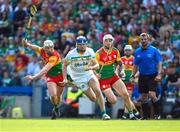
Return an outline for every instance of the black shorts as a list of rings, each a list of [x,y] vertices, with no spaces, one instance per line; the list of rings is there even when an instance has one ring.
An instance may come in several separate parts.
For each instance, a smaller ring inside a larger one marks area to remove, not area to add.
[[[156,91],[156,88],[158,83],[159,82],[155,81],[155,76],[156,78],[157,74],[145,75],[141,75],[140,73],[138,84],[140,94],[141,93],[148,93],[150,91]]]

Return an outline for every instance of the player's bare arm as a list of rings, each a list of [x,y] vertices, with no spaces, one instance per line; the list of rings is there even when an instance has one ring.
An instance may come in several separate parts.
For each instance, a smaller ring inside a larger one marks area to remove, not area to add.
[[[85,70],[98,70],[99,69],[99,65],[96,59],[91,59],[89,63],[85,68]]]
[[[121,77],[125,77],[124,67],[122,62],[120,61],[116,61],[116,66],[117,64],[116,69],[116,73]]]
[[[38,73],[33,76],[29,75],[26,76],[25,79],[30,80],[35,80],[41,77],[47,73],[56,63],[58,58],[55,56],[51,56],[48,61],[48,62]]]
[[[47,64],[36,74],[34,76],[30,75],[25,76],[25,79],[30,80],[30,81],[35,80],[41,77],[47,73],[54,65],[55,64],[48,64],[50,63]]]
[[[38,46],[31,43],[26,40],[28,39],[22,39],[22,44],[25,46],[30,48],[35,51],[40,51],[41,47]]]

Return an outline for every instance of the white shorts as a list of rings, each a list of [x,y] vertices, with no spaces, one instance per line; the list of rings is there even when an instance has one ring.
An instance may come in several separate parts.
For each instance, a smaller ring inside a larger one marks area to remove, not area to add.
[[[79,88],[83,91],[85,91],[89,88],[88,83],[90,80],[91,79],[95,77],[97,77],[93,74],[89,74],[82,76],[81,79],[77,79],[73,80],[73,84],[74,82],[78,87]]]

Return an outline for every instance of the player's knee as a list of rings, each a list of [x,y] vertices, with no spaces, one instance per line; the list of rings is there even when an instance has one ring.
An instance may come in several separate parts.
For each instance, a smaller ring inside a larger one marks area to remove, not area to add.
[[[100,89],[98,89],[94,90],[94,91],[97,97],[101,96],[101,94],[102,94]]]
[[[56,96],[57,96],[55,92],[54,92],[50,93],[50,95],[51,97],[56,98]]]
[[[96,102],[96,96],[91,96],[89,99],[94,102]]]
[[[117,102],[117,98],[113,98],[109,100],[108,100],[111,104],[115,104]]]
[[[127,100],[131,97],[129,97],[129,93],[126,92],[122,94],[122,98],[125,100]]]

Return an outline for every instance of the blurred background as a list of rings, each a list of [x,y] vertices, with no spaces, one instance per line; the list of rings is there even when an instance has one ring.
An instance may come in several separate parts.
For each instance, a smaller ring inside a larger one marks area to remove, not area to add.
[[[179,0],[82,0],[41,0],[40,4],[37,6],[38,10],[33,18],[32,27],[28,34],[28,40],[37,45],[42,46],[44,40],[49,39],[53,40],[55,47],[63,58],[69,50],[75,47],[75,38],[79,35],[83,35],[87,37],[90,48],[91,46],[95,51],[102,46],[102,39],[104,34],[111,33],[115,38],[115,47],[119,49],[122,56],[124,45],[130,44],[135,49],[139,47],[140,38],[139,37],[140,33],[145,32],[149,33],[151,38],[150,43],[159,49],[163,57],[163,78],[157,89],[159,97],[161,101],[161,113],[163,118],[180,118],[180,80],[179,76],[180,70],[180,11]],[[31,50],[25,49],[21,44],[21,40],[26,34],[26,24],[29,18],[29,8],[31,4],[31,0],[0,0],[0,117],[23,117],[27,118],[36,117],[45,117],[50,116],[52,107],[49,101],[49,97],[46,86],[43,79],[30,83],[22,78],[27,74],[36,74],[43,66],[39,56]],[[63,103],[68,106],[72,104],[67,102],[68,93],[77,92],[76,96],[72,97],[80,105],[76,105],[74,111],[68,111],[69,113],[65,113],[61,117],[88,116],[98,115],[99,109],[95,104],[89,101],[83,95],[78,93],[79,91],[69,87],[65,89]],[[120,97],[116,105],[112,106],[107,102],[107,107],[108,111],[113,118],[119,118],[123,110],[123,103]],[[139,105],[141,97],[137,90],[137,86],[135,86],[132,99],[136,106],[140,109]],[[61,111],[67,111],[62,105]]]

